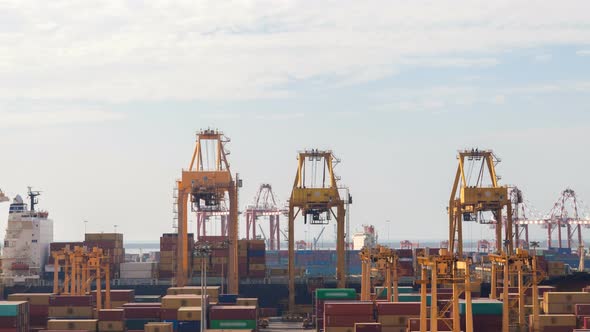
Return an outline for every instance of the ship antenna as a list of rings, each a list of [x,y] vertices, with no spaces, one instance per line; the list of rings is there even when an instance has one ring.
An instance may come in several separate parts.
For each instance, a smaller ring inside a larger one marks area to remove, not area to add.
[[[31,191],[32,187],[29,186],[28,189],[28,194],[30,201],[30,209],[31,211],[35,211],[35,206],[38,202],[37,198],[36,197],[40,195],[40,191]]]

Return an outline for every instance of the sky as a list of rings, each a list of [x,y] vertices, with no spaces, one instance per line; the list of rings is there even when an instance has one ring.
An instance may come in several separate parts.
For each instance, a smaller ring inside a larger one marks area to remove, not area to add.
[[[532,209],[541,216],[549,211],[564,188],[573,188],[581,200],[590,202],[588,136],[590,122],[590,1],[503,1],[172,1],[9,1],[0,1],[0,188],[12,197],[26,192],[27,185],[42,191],[39,208],[48,210],[55,223],[55,240],[81,240],[86,223],[88,232],[124,231],[126,241],[157,241],[161,233],[173,231],[173,183],[189,164],[197,130],[217,127],[231,138],[229,159],[232,172],[239,173],[245,186],[240,190],[240,208],[251,203],[260,183],[271,183],[280,201],[286,203],[295,176],[297,151],[309,148],[332,149],[341,162],[335,170],[353,197],[350,219],[353,232],[365,224],[375,225],[381,238],[420,240],[446,238],[448,225],[446,212],[459,149],[476,147],[491,149],[503,160],[497,167],[502,183],[520,187]],[[465,227],[465,240],[493,239],[489,227],[470,224]],[[321,229],[297,223],[296,237],[309,239]],[[8,204],[0,203],[0,227],[5,228]],[[532,234],[542,240],[545,230],[535,228]],[[333,229],[326,230],[324,240],[334,240]]]

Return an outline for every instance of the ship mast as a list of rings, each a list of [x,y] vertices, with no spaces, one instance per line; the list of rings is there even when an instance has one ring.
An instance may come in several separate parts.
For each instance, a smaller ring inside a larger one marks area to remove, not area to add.
[[[28,189],[28,194],[30,201],[30,209],[31,211],[35,211],[35,205],[38,204],[38,201],[36,197],[40,195],[40,191],[32,191],[32,187],[29,186]]]

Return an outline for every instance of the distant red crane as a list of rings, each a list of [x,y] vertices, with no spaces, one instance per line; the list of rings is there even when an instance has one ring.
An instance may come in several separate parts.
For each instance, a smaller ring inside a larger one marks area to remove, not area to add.
[[[400,242],[400,245],[401,249],[411,249],[409,250],[419,247],[419,243],[414,243],[407,240],[404,240]]]
[[[549,248],[552,248],[552,234],[557,228],[557,247],[561,249],[563,247],[562,228],[566,228],[566,247],[572,249],[572,245],[575,240],[574,237],[577,237],[578,247],[583,245],[581,227],[585,226],[586,228],[590,226],[590,218],[586,215],[582,209],[582,205],[574,190],[567,188],[561,194],[548,214],[543,218],[541,223],[547,230],[547,243]]]
[[[258,218],[267,216],[270,224],[269,245],[269,250],[280,250],[280,223],[279,216],[287,214],[288,210],[280,207],[276,200],[270,184],[261,184],[254,200],[253,204],[247,206],[245,211],[246,219],[246,239],[256,239],[256,225]]]

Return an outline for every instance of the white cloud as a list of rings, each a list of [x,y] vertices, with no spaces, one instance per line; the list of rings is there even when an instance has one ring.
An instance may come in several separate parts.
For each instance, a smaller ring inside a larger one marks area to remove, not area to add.
[[[31,111],[27,112],[21,111],[4,111],[0,110],[0,128],[44,127],[51,126],[101,122],[121,119],[124,117],[121,113],[105,111],[91,110],[70,110],[48,111]]]
[[[157,100],[274,98],[289,95],[290,91],[284,85],[293,81],[325,77],[333,78],[333,84],[353,84],[390,75],[403,65],[448,66],[494,65],[498,62],[490,54],[520,48],[554,45],[590,43],[590,1],[576,0],[556,6],[549,2],[502,0],[492,2],[480,0],[442,1],[378,1],[366,2],[344,1],[262,1],[228,2],[215,0],[169,2],[165,1],[138,2],[134,1],[29,1],[5,2],[0,5],[0,43],[4,46],[0,56],[0,98],[78,98],[108,101]]]

